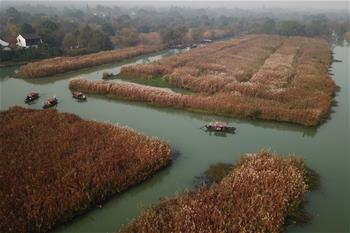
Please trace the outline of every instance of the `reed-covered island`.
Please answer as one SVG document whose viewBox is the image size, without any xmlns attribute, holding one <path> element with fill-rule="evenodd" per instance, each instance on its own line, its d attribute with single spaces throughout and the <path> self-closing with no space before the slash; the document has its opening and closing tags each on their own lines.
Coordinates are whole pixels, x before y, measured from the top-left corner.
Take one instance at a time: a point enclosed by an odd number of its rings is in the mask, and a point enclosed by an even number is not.
<svg viewBox="0 0 350 233">
<path fill-rule="evenodd" d="M 13 107 L 8 110 L 0 113 L 0 232 L 18 233 L 33 232 L 46 232 L 54 226 L 70 219 L 101 203 L 115 194 L 123 191 L 131 186 L 141 182 L 157 171 L 170 163 L 172 159 L 172 149 L 169 144 L 156 138 L 151 138 L 138 133 L 131 129 L 124 127 L 82 119 L 75 115 L 66 113 L 59 113 L 54 110 L 32 110 L 19 107 Z"/>
<path fill-rule="evenodd" d="M 58 57 L 54 58 L 47 59 L 36 62 L 29 63 L 20 67 L 19 76 L 23 78 L 33 78 L 49 76 L 85 68 L 123 60 L 150 53 L 159 51 L 165 47 L 162 45 L 153 45 L 145 46 L 141 45 L 117 50 L 104 51 L 85 55 L 77 56 Z"/>
<path fill-rule="evenodd" d="M 151 232 L 155 233 L 170 232 L 233 232 L 276 233 L 282 232 L 289 216 L 297 215 L 305 200 L 305 193 L 313 188 L 313 175 L 302 160 L 294 156 L 282 156 L 266 151 L 261 151 L 255 154 L 245 156 L 233 166 L 232 170 L 218 183 L 196 190 L 175 198 L 161 200 L 159 204 L 147 210 L 119 232 Z"/>
<path fill-rule="evenodd" d="M 144 86 L 111 81 L 70 80 L 70 88 L 87 92 L 105 94 L 124 99 L 147 102 L 160 106 L 172 107 L 242 118 L 255 118 L 296 123 L 308 126 L 314 126 L 319 124 L 328 117 L 336 87 L 335 82 L 329 77 L 329 68 L 332 62 L 332 54 L 329 44 L 323 39 L 300 37 L 286 37 L 274 35 L 248 35 L 236 39 L 213 43 L 200 48 L 193 49 L 188 52 L 171 56 L 149 64 L 140 64 L 123 67 L 120 73 L 116 77 L 125 80 L 138 78 L 144 80 L 150 80 L 161 77 L 163 81 L 178 88 L 186 89 L 192 92 L 191 94 L 176 93 L 168 90 L 151 88 Z"/>
</svg>

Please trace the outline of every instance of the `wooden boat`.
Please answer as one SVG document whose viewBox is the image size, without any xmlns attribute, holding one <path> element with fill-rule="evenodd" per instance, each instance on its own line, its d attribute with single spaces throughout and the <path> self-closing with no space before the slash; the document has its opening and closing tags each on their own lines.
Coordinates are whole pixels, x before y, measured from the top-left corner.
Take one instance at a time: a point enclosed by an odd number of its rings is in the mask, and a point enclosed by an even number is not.
<svg viewBox="0 0 350 233">
<path fill-rule="evenodd" d="M 72 97 L 79 100 L 86 101 L 87 99 L 85 95 L 84 96 L 82 92 L 72 92 Z"/>
<path fill-rule="evenodd" d="M 55 97 L 51 97 L 53 98 L 49 98 L 45 103 L 44 102 L 43 109 L 46 109 L 54 106 L 58 104 L 58 99 Z"/>
<path fill-rule="evenodd" d="M 25 103 L 29 103 L 39 98 L 40 97 L 38 92 L 32 92 L 28 93 L 24 101 Z"/>
<path fill-rule="evenodd" d="M 231 126 L 230 127 L 227 123 L 223 122 L 215 121 L 217 122 L 212 122 L 203 126 L 208 130 L 206 131 L 217 132 L 234 133 L 236 129 L 235 127 Z"/>
</svg>

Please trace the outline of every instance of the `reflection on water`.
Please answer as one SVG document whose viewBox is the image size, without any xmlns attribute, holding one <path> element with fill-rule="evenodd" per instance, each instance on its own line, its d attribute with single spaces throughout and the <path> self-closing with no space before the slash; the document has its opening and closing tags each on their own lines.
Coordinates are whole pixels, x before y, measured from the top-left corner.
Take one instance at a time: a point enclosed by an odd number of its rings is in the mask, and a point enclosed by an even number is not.
<svg viewBox="0 0 350 233">
<path fill-rule="evenodd" d="M 117 196 L 108 202 L 103 204 L 103 208 L 97 208 L 56 229 L 54 232 L 64 233 L 73 232 L 114 232 L 121 226 L 140 213 L 140 206 L 146 207 L 158 202 L 159 198 L 169 196 L 174 196 L 179 192 L 193 188 L 193 181 L 195 177 L 203 173 L 210 165 L 220 162 L 225 163 L 232 163 L 239 159 L 241 154 L 254 152 L 263 148 L 270 148 L 277 152 L 286 154 L 292 152 L 303 156 L 309 166 L 317 171 L 321 176 L 321 191 L 311 193 L 307 196 L 310 202 L 307 206 L 309 212 L 313 213 L 315 217 L 309 225 L 301 227 L 289 227 L 287 232 L 344 232 L 348 231 L 349 207 L 349 143 L 349 82 L 348 57 L 349 49 L 345 47 L 335 47 L 335 58 L 343 61 L 333 64 L 334 77 L 338 85 L 342 87 L 336 98 L 338 105 L 333 107 L 331 118 L 319 127 L 305 127 L 293 124 L 253 120 L 235 119 L 191 112 L 178 109 L 161 108 L 141 103 L 120 101 L 97 95 L 88 95 L 88 102 L 81 103 L 74 100 L 68 87 L 68 80 L 73 77 L 82 76 L 92 79 L 100 79 L 104 71 L 115 73 L 120 71 L 121 66 L 131 63 L 145 63 L 169 54 L 163 52 L 141 57 L 120 63 L 110 64 L 46 78 L 30 79 L 24 79 L 13 78 L 15 72 L 18 67 L 0 68 L 0 109 L 4 110 L 16 105 L 37 109 L 41 109 L 43 101 L 54 94 L 59 98 L 58 111 L 75 113 L 85 119 L 90 119 L 103 122 L 118 123 L 129 126 L 148 135 L 160 137 L 168 141 L 180 153 L 170 166 L 158 173 L 150 179 Z M 205 132 L 199 128 L 206 123 L 214 120 L 225 121 L 237 128 L 236 134 L 217 135 Z M 31 105 L 25 105 L 23 101 L 27 92 L 37 90 L 41 96 L 39 100 Z M 173 53 L 179 51 L 169 51 Z"/>
</svg>

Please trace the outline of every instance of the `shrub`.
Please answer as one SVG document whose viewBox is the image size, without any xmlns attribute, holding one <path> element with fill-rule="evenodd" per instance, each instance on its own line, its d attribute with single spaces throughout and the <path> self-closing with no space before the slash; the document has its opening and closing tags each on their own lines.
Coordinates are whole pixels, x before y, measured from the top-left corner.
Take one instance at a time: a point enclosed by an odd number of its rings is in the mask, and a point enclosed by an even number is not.
<svg viewBox="0 0 350 233">
<path fill-rule="evenodd" d="M 114 74 L 112 73 L 107 72 L 103 72 L 102 79 L 108 79 L 114 76 Z"/>
</svg>

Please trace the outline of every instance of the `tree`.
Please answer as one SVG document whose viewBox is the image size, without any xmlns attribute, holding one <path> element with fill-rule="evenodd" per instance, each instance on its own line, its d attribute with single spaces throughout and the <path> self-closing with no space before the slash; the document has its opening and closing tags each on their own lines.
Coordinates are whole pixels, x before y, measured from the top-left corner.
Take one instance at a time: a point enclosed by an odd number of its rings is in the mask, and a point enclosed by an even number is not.
<svg viewBox="0 0 350 233">
<path fill-rule="evenodd" d="M 305 26 L 300 23 L 296 21 L 290 20 L 285 20 L 280 23 L 279 30 L 279 34 L 288 36 L 303 35 L 305 34 Z"/>
<path fill-rule="evenodd" d="M 139 33 L 135 30 L 137 29 L 127 27 L 125 28 L 123 28 L 119 34 L 120 39 L 120 43 L 125 46 L 132 46 L 136 45 L 139 41 Z"/>
<path fill-rule="evenodd" d="M 23 33 L 34 33 L 35 31 L 31 24 L 25 23 L 21 25 L 20 31 Z"/>
<path fill-rule="evenodd" d="M 7 18 L 8 22 L 17 22 L 19 21 L 21 16 L 20 12 L 19 12 L 13 7 L 11 7 L 7 9 L 5 13 L 5 17 Z"/>
<path fill-rule="evenodd" d="M 276 24 L 274 20 L 270 18 L 268 18 L 265 22 L 262 27 L 262 32 L 264 33 L 271 34 L 275 33 L 276 29 Z"/>
<path fill-rule="evenodd" d="M 114 48 L 110 40 L 108 35 L 104 33 L 97 30 L 94 30 L 88 45 L 89 50 L 94 51 L 106 50 Z"/>
<path fill-rule="evenodd" d="M 162 30 L 161 33 L 162 38 L 164 42 L 166 42 L 170 45 L 178 44 L 179 43 L 183 43 L 184 39 L 185 36 L 188 30 L 188 28 L 184 26 L 178 26 L 175 28 L 167 28 Z"/>
<path fill-rule="evenodd" d="M 104 32 L 109 35 L 114 35 L 114 33 L 115 33 L 111 23 L 109 22 L 104 23 L 102 24 L 102 28 L 103 32 Z"/>
<path fill-rule="evenodd" d="M 60 24 L 52 19 L 43 18 L 39 18 L 37 22 L 34 25 L 36 32 L 40 35 L 44 42 L 45 43 L 46 43 L 51 47 L 61 47 L 62 42 L 64 37 L 64 33 L 63 32 L 60 28 Z"/>
<path fill-rule="evenodd" d="M 42 21 L 42 23 L 41 23 L 43 28 L 47 31 L 51 32 L 55 31 L 59 29 L 59 24 L 49 19 Z"/>
<path fill-rule="evenodd" d="M 73 33 L 69 33 L 67 34 L 66 34 L 63 41 L 63 45 L 64 49 L 71 49 L 77 46 L 77 38 Z"/>
<path fill-rule="evenodd" d="M 90 26 L 87 25 L 80 30 L 80 34 L 78 38 L 78 40 L 79 46 L 87 48 L 90 40 L 91 38 L 92 32 L 93 32 Z"/>
<path fill-rule="evenodd" d="M 13 23 L 9 23 L 6 28 L 5 33 L 6 36 L 5 37 L 6 40 L 11 41 L 15 40 L 15 39 L 18 35 L 21 30 L 19 26 L 17 24 Z"/>
<path fill-rule="evenodd" d="M 81 29 L 77 40 L 80 47 L 85 48 L 86 48 L 90 51 L 96 51 L 112 49 L 113 45 L 110 40 L 108 35 L 105 33 L 99 30 L 94 30 L 88 25 L 87 25 Z M 69 36 L 67 39 L 67 46 L 68 44 L 69 46 L 72 41 L 73 36 Z"/>
<path fill-rule="evenodd" d="M 204 32 L 205 31 L 201 28 L 195 28 L 191 30 L 192 34 L 192 40 L 195 42 L 197 42 L 201 40 Z"/>
</svg>

